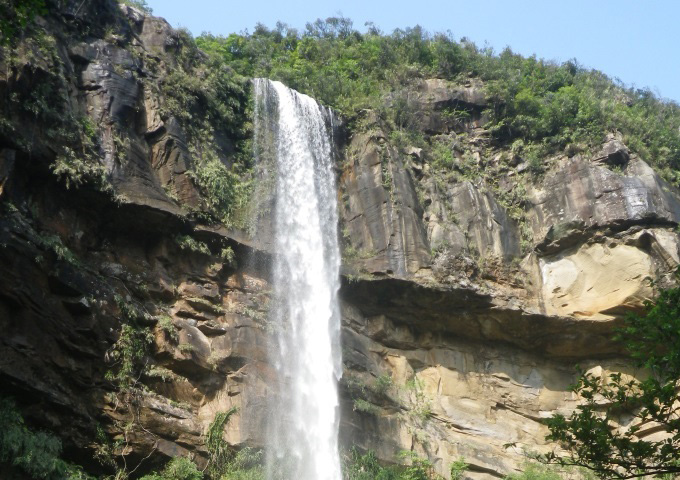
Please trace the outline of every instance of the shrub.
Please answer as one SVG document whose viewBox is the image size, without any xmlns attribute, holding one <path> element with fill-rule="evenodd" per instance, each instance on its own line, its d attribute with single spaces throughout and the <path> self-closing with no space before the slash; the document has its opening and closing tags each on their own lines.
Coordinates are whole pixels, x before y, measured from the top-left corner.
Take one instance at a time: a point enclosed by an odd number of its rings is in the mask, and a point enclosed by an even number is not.
<svg viewBox="0 0 680 480">
<path fill-rule="evenodd" d="M 363 399 L 355 399 L 353 402 L 353 410 L 356 411 L 373 415 L 377 415 L 380 409 L 375 405 Z"/>
<path fill-rule="evenodd" d="M 85 184 L 91 184 L 101 190 L 109 190 L 110 186 L 107 179 L 105 167 L 99 163 L 97 160 L 90 156 L 81 157 L 69 147 L 63 147 L 61 154 L 57 156 L 54 162 L 50 167 L 52 171 L 60 181 L 64 183 L 67 189 L 80 187 Z"/>
<path fill-rule="evenodd" d="M 50 235 L 46 235 L 38 237 L 38 242 L 41 247 L 51 252 L 56 256 L 57 260 L 66 262 L 75 267 L 81 267 L 82 264 L 75 254 L 66 246 L 64 244 L 59 236 L 54 234 Z"/>
<path fill-rule="evenodd" d="M 232 248 L 228 246 L 221 249 L 220 254 L 220 259 L 225 263 L 230 266 L 234 267 L 236 266 L 235 261 L 235 254 Z"/>
<path fill-rule="evenodd" d="M 505 477 L 505 480 L 562 480 L 562 476 L 557 472 L 544 465 L 531 463 L 526 465 L 523 472 L 509 475 Z"/>
<path fill-rule="evenodd" d="M 23 418 L 16 408 L 14 402 L 4 397 L 0 397 L 0 462 L 5 462 L 24 472 L 32 478 L 52 480 L 73 480 L 90 478 L 77 467 L 69 464 L 60 458 L 62 448 L 61 441 L 55 436 L 49 433 L 32 431 L 25 424 Z"/>
<path fill-rule="evenodd" d="M 400 453 L 400 457 L 410 465 L 404 467 L 399 477 L 400 480 L 428 480 L 433 477 L 433 470 L 432 463 L 428 460 L 420 457 L 412 451 L 405 451 Z"/>
<path fill-rule="evenodd" d="M 239 213 L 243 211 L 248 203 L 252 184 L 242 178 L 241 174 L 227 168 L 217 157 L 213 152 L 207 152 L 203 157 L 197 155 L 197 160 L 190 174 L 194 182 L 201 192 L 209 212 L 213 214 L 214 218 L 230 226 L 243 224 L 242 219 L 237 218 Z"/>
<path fill-rule="evenodd" d="M 168 334 L 173 341 L 178 341 L 179 337 L 177 330 L 175 326 L 171 317 L 167 314 L 163 314 L 158 317 L 158 325 L 164 332 Z"/>
<path fill-rule="evenodd" d="M 114 383 L 123 391 L 133 387 L 143 372 L 142 360 L 146 357 L 150 345 L 153 341 L 153 335 L 149 328 L 143 326 L 139 323 L 148 319 L 148 315 L 140 311 L 132 304 L 117 294 L 115 300 L 121 313 L 121 327 L 118 338 L 106 354 L 112 368 L 106 374 L 106 379 Z"/>
<path fill-rule="evenodd" d="M 205 437 L 205 441 L 209 456 L 207 471 L 211 478 L 219 478 L 228 471 L 229 463 L 232 458 L 233 454 L 223 437 L 225 427 L 231 417 L 239 410 L 235 407 L 223 412 L 218 412 L 209 426 Z"/>
<path fill-rule="evenodd" d="M 172 117 L 178 120 L 185 130 L 192 159 L 190 174 L 204 201 L 204 206 L 210 215 L 209 220 L 223 222 L 230 226 L 243 227 L 246 219 L 243 211 L 249 202 L 251 155 L 249 139 L 251 126 L 249 121 L 251 106 L 250 84 L 247 78 L 237 74 L 218 56 L 209 50 L 207 56 L 199 50 L 197 44 L 188 32 L 180 30 L 178 37 L 177 63 L 163 79 L 161 86 L 162 99 L 161 116 L 165 119 Z M 225 136 L 233 142 L 235 152 L 223 145 Z"/>
<path fill-rule="evenodd" d="M 545 461 L 562 465 L 578 465 L 591 469 L 604 479 L 650 476 L 675 475 L 680 474 L 680 421 L 678 417 L 678 385 L 680 381 L 680 287 L 676 286 L 660 290 L 655 301 L 646 301 L 644 315 L 630 313 L 616 335 L 632 358 L 635 367 L 649 374 L 641 379 L 626 376 L 619 372 L 601 375 L 583 372 L 572 390 L 583 400 L 569 417 L 557 413 L 546 421 L 550 432 L 546 439 L 560 444 L 569 454 L 562 456 L 553 451 L 541 459 Z M 658 436 L 639 435 L 645 425 L 658 425 Z M 625 418 L 629 428 L 620 428 L 620 418 Z M 676 270 L 676 282 L 680 277 L 680 270 Z"/>
<path fill-rule="evenodd" d="M 370 451 L 363 454 L 355 447 L 350 450 L 348 455 L 344 456 L 343 461 L 343 480 L 397 480 L 397 474 L 391 469 L 386 468 L 380 465 L 374 452 Z"/>
<path fill-rule="evenodd" d="M 210 256 L 211 252 L 207 244 L 201 241 L 197 240 L 192 237 L 188 235 L 178 235 L 175 237 L 175 241 L 180 248 L 182 250 L 194 253 Z"/>
<path fill-rule="evenodd" d="M 460 457 L 454 462 L 450 466 L 450 470 L 451 480 L 463 480 L 464 474 L 467 469 L 469 465 L 468 465 L 463 457 Z"/>
<path fill-rule="evenodd" d="M 155 473 L 142 477 L 141 480 L 203 480 L 203 474 L 191 460 L 183 457 L 176 457 L 171 459 L 160 474 Z"/>
<path fill-rule="evenodd" d="M 389 389 L 393 387 L 393 382 L 392 377 L 388 374 L 384 374 L 377 377 L 374 384 L 374 390 L 377 395 L 385 395 Z"/>
<path fill-rule="evenodd" d="M 596 480 L 598 477 L 588 470 L 574 467 L 561 467 L 545 465 L 538 463 L 528 463 L 523 466 L 524 470 L 520 473 L 511 474 L 505 477 L 505 480 L 561 480 L 565 479 L 574 480 Z"/>
<path fill-rule="evenodd" d="M 18 37 L 18 33 L 30 23 L 38 15 L 46 13 L 45 0 L 3 0 L 0 4 L 0 45 L 8 44 Z"/>
</svg>

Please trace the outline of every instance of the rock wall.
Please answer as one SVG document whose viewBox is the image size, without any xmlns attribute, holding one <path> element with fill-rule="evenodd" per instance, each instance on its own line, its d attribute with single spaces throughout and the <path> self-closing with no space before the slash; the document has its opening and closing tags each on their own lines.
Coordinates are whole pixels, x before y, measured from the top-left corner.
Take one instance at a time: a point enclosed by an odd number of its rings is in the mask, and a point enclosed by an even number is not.
<svg viewBox="0 0 680 480">
<path fill-rule="evenodd" d="M 364 129 L 346 133 L 346 144 L 338 145 L 339 199 L 346 255 L 343 266 L 343 364 L 341 432 L 343 444 L 375 450 L 382 461 L 397 462 L 399 450 L 413 450 L 432 459 L 438 472 L 446 476 L 450 462 L 462 455 L 471 464 L 470 478 L 502 477 L 523 463 L 522 449 L 546 451 L 544 419 L 556 412 L 568 412 L 578 402 L 567 389 L 575 377 L 575 365 L 625 371 L 626 361 L 611 334 L 625 312 L 638 309 L 652 293 L 647 279 L 665 280 L 678 263 L 679 194 L 613 135 L 597 153 L 555 157 L 543 176 L 529 176 L 524 160 L 489 143 L 483 117 L 486 104 L 481 83 L 472 79 L 464 86 L 430 78 L 417 85 L 414 94 L 422 112 L 419 128 L 428 136 L 442 135 L 457 145 L 456 160 L 499 172 L 492 185 L 485 177 L 442 176 L 419 146 L 397 145 L 379 117 L 368 111 Z M 275 395 L 277 379 L 268 361 L 268 255 L 266 238 L 203 223 L 190 212 L 202 209 L 201 194 L 190 176 L 193 158 L 186 141 L 186 126 L 179 119 L 161 115 L 163 99 L 157 87 L 172 68 L 178 36 L 163 20 L 102 0 L 79 7 L 73 1 L 39 22 L 54 36 L 71 107 L 101 126 L 101 162 L 114 193 L 90 188 L 67 188 L 49 170 L 56 157 L 46 136 L 28 144 L 2 130 L 0 146 L 0 393 L 15 397 L 30 425 L 56 432 L 63 438 L 67 456 L 97 473 L 109 469 L 94 459 L 105 443 L 96 433 L 104 431 L 116 456 L 143 473 L 174 455 L 190 455 L 201 465 L 207 460 L 203 434 L 217 412 L 240 407 L 227 426 L 226 437 L 234 446 L 264 446 L 267 428 L 266 396 Z M 119 368 L 113 354 L 130 309 L 152 337 L 132 387 L 124 390 L 106 374 Z M 10 68 L 4 56 L 0 92 L 28 89 L 46 67 L 34 59 Z M 524 188 L 521 215 L 509 207 L 504 195 L 518 183 Z M 5 108 L 1 113 L 27 135 L 30 119 Z M 233 139 L 221 138 L 221 161 L 229 165 Z M 465 122 L 444 113 L 450 108 L 468 111 Z M 235 263 L 220 254 L 226 247 L 235 251 Z M 152 72 L 148 62 L 164 65 Z"/>
<path fill-rule="evenodd" d="M 411 449 L 433 460 L 438 472 L 446 476 L 450 464 L 462 455 L 470 465 L 469 478 L 500 478 L 522 465 L 524 451 L 546 452 L 555 448 L 544 441 L 547 430 L 541 421 L 557 412 L 568 413 L 579 401 L 568 388 L 576 380 L 576 366 L 626 372 L 626 360 L 612 339 L 613 329 L 626 312 L 640 310 L 645 300 L 654 297 L 650 279 L 666 282 L 678 263 L 678 190 L 664 182 L 646 163 L 630 152 L 619 137 L 611 135 L 596 153 L 554 157 L 543 175 L 527 175 L 524 161 L 489 145 L 486 132 L 476 122 L 447 124 L 438 111 L 451 103 L 469 109 L 471 119 L 484 109 L 484 96 L 468 94 L 462 103 L 460 88 L 435 80 L 424 82 L 421 109 L 427 113 L 421 127 L 426 134 L 442 134 L 468 156 L 456 156 L 455 162 L 475 161 L 480 168 L 494 169 L 493 186 L 486 175 L 463 179 L 437 172 L 419 148 L 392 146 L 377 117 L 368 128 L 372 135 L 360 134 L 352 138 L 364 148 L 350 151 L 341 184 L 348 206 L 344 212 L 351 244 L 360 249 L 371 242 L 369 231 L 393 232 L 388 214 L 364 216 L 353 205 L 363 205 L 353 179 L 358 165 L 374 165 L 370 212 L 384 212 L 413 198 L 419 199 L 423 215 L 403 215 L 401 231 L 415 232 L 422 251 L 402 243 L 401 250 L 347 257 L 348 282 L 342 293 L 345 301 L 343 434 L 346 442 L 377 451 L 382 458 L 397 461 L 396 452 Z M 399 182 L 399 189 L 379 177 L 379 152 L 389 152 L 391 162 L 398 162 L 408 180 Z M 519 185 L 524 193 L 520 217 L 501 201 L 505 194 Z M 389 269 L 403 258 L 412 259 L 405 270 Z M 354 229 L 358 218 L 378 225 Z M 431 256 L 418 257 L 417 252 L 429 250 Z"/>
</svg>

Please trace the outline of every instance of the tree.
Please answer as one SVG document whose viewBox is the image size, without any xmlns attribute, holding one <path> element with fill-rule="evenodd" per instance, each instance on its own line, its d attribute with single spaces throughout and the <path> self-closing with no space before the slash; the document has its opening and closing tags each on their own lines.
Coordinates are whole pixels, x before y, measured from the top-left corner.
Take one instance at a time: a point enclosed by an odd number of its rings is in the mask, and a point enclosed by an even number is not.
<svg viewBox="0 0 680 480">
<path fill-rule="evenodd" d="M 553 453 L 545 459 L 550 463 L 584 466 L 594 471 L 603 479 L 637 477 L 680 473 L 680 400 L 678 396 L 680 385 L 680 287 L 661 289 L 655 302 L 646 302 L 644 315 L 629 314 L 617 337 L 629 352 L 636 366 L 645 370 L 647 377 L 643 379 L 626 378 L 620 373 L 599 377 L 586 373 L 582 375 L 573 390 L 585 400 L 569 418 L 558 414 L 547 421 L 550 432 L 546 439 L 558 442 L 571 453 L 566 457 L 560 457 Z M 643 429 L 662 433 L 648 438 L 641 434 Z"/>
</svg>

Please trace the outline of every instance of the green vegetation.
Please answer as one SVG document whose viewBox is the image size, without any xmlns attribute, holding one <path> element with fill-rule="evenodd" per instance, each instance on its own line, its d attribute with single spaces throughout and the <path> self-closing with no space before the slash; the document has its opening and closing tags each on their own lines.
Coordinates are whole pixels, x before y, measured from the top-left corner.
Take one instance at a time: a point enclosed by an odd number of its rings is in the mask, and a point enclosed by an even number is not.
<svg viewBox="0 0 680 480">
<path fill-rule="evenodd" d="M 244 448 L 238 451 L 229 447 L 223 437 L 224 430 L 231 416 L 238 411 L 235 407 L 225 412 L 218 412 L 211 423 L 205 435 L 205 442 L 209 456 L 207 468 L 201 470 L 189 459 L 181 457 L 176 457 L 170 460 L 160 472 L 154 472 L 140 478 L 142 480 L 201 480 L 205 478 L 213 480 L 265 480 L 264 469 L 262 465 L 262 451 L 249 448 Z M 115 478 L 127 478 L 127 472 L 119 470 Z"/>
<path fill-rule="evenodd" d="M 604 479 L 641 477 L 648 475 L 680 474 L 680 419 L 678 415 L 677 392 L 680 385 L 680 286 L 666 289 L 661 289 L 655 302 L 647 302 L 645 315 L 628 315 L 618 338 L 626 347 L 637 367 L 644 369 L 649 375 L 641 380 L 616 373 L 599 377 L 585 372 L 573 389 L 584 401 L 569 418 L 557 414 L 547 421 L 550 432 L 547 440 L 556 441 L 571 453 L 565 458 L 552 454 L 543 460 L 553 463 L 582 466 L 591 469 Z M 660 431 L 654 436 L 639 438 L 642 426 L 657 425 Z M 628 428 L 618 428 L 624 422 Z"/>
<path fill-rule="evenodd" d="M 57 260 L 68 263 L 75 267 L 80 267 L 82 264 L 76 255 L 67 247 L 64 244 L 59 236 L 54 234 L 50 234 L 46 235 L 38 236 L 38 242 L 41 248 L 53 253 Z M 38 261 L 42 260 L 39 256 Z"/>
<path fill-rule="evenodd" d="M 158 378 L 165 382 L 171 380 L 175 380 L 179 378 L 175 373 L 168 369 L 164 367 L 155 365 L 149 367 L 144 371 L 145 375 L 151 378 Z"/>
<path fill-rule="evenodd" d="M 214 58 L 218 57 L 242 75 L 252 77 L 271 77 L 312 96 L 343 113 L 352 124 L 359 121 L 359 112 L 366 108 L 374 109 L 397 130 L 417 130 L 419 112 L 410 92 L 414 83 L 424 78 L 442 78 L 460 84 L 472 77 L 483 80 L 488 103 L 489 130 L 496 145 L 510 145 L 516 140 L 522 140 L 521 154 L 528 159 L 532 171 L 543 171 L 545 156 L 564 149 L 574 152 L 598 145 L 609 131 L 620 131 L 628 145 L 676 184 L 680 178 L 676 172 L 680 167 L 680 108 L 677 104 L 660 100 L 651 91 L 626 88 L 597 71 L 584 69 L 574 60 L 560 64 L 520 56 L 507 48 L 497 55 L 490 49 L 481 49 L 465 39 L 457 42 L 451 34 L 430 34 L 419 27 L 400 29 L 386 35 L 371 25 L 364 33 L 356 30 L 348 18 L 330 18 L 310 23 L 302 33 L 279 22 L 273 30 L 258 24 L 252 34 L 232 34 L 226 37 L 205 34 L 197 39 L 198 46 Z M 465 120 L 469 111 L 450 109 L 443 112 L 446 117 Z M 437 155 L 445 165 L 451 162 L 448 153 L 440 150 Z"/>
<path fill-rule="evenodd" d="M 393 387 L 393 382 L 392 377 L 388 374 L 382 374 L 377 377 L 374 383 L 374 390 L 376 394 L 382 396 L 386 395 L 389 390 Z"/>
<path fill-rule="evenodd" d="M 88 117 L 82 117 L 78 122 L 82 129 L 77 150 L 67 146 L 63 146 L 50 168 L 60 181 L 64 183 L 67 189 L 80 187 L 85 184 L 89 184 L 102 191 L 112 191 L 108 180 L 105 167 L 97 159 L 97 147 L 98 135 Z"/>
<path fill-rule="evenodd" d="M 465 471 L 467 470 L 469 465 L 465 461 L 464 457 L 459 457 L 456 461 L 451 464 L 450 469 L 451 480 L 462 480 L 464 476 Z"/>
<path fill-rule="evenodd" d="M 115 301 L 121 313 L 120 319 L 121 323 L 121 329 L 117 340 L 107 353 L 107 357 L 110 363 L 110 369 L 106 375 L 107 380 L 111 381 L 122 391 L 128 390 L 134 387 L 141 376 L 144 372 L 146 365 L 142 364 L 149 351 L 149 347 L 153 340 L 153 336 L 149 328 L 142 325 L 142 321 L 148 320 L 149 316 L 144 312 L 140 312 L 136 307 L 121 296 L 115 295 Z"/>
<path fill-rule="evenodd" d="M 99 133 L 88 117 L 81 113 L 71 102 L 65 66 L 57 48 L 57 40 L 40 27 L 28 26 L 19 47 L 0 45 L 2 56 L 7 61 L 8 71 L 18 72 L 25 66 L 35 78 L 30 88 L 14 88 L 17 79 L 12 76 L 8 79 L 7 101 L 0 117 L 0 137 L 10 144 L 29 152 L 47 143 L 56 155 L 50 169 L 67 188 L 77 188 L 87 185 L 102 191 L 111 192 L 104 166 L 100 163 L 101 149 L 99 142 Z M 16 9 L 16 18 L 24 18 L 23 10 L 42 13 L 46 13 L 43 0 L 23 0 L 16 5 L 14 0 L 1 0 L 0 11 L 7 8 Z"/>
<path fill-rule="evenodd" d="M 353 410 L 356 411 L 373 415 L 377 415 L 379 412 L 379 407 L 376 405 L 362 398 L 358 398 L 353 400 Z"/>
<path fill-rule="evenodd" d="M 174 239 L 179 248 L 184 251 L 207 256 L 213 255 L 208 244 L 189 235 L 176 235 Z M 220 259 L 222 263 L 234 268 L 236 264 L 235 254 L 231 246 L 227 245 L 226 240 L 222 240 L 217 244 L 222 246 L 221 247 L 216 255 Z"/>
<path fill-rule="evenodd" d="M 236 267 L 235 253 L 231 247 L 228 246 L 221 249 L 219 256 L 222 261 L 226 264 L 232 267 Z"/>
<path fill-rule="evenodd" d="M 172 340 L 176 342 L 179 340 L 179 335 L 171 317 L 166 314 L 162 314 L 157 317 L 158 325 L 165 333 L 169 335 Z"/>
<path fill-rule="evenodd" d="M 361 377 L 351 374 L 347 374 L 342 377 L 341 381 L 344 385 L 353 401 L 353 410 L 372 415 L 376 415 L 380 413 L 380 408 L 375 402 L 387 397 L 388 391 L 393 387 L 392 378 L 388 375 L 382 375 L 366 383 Z"/>
<path fill-rule="evenodd" d="M 211 252 L 207 244 L 201 241 L 197 240 L 192 237 L 188 235 L 178 235 L 175 237 L 175 241 L 181 250 L 194 253 L 210 256 Z"/>
<path fill-rule="evenodd" d="M 168 462 L 168 463 L 160 473 L 155 473 L 142 477 L 141 480 L 203 480 L 203 474 L 191 460 L 181 457 L 175 457 Z"/>
<path fill-rule="evenodd" d="M 424 421 L 432 416 L 432 410 L 431 399 L 425 394 L 423 381 L 414 376 L 414 377 L 406 382 L 405 388 L 411 398 L 412 405 L 410 413 L 421 420 Z"/>
<path fill-rule="evenodd" d="M 505 480 L 563 480 L 567 479 L 572 480 L 596 480 L 596 476 L 584 469 L 576 469 L 573 467 L 559 467 L 552 465 L 544 465 L 540 463 L 528 462 L 524 466 L 524 470 L 520 473 L 511 474 L 505 477 Z"/>
<path fill-rule="evenodd" d="M 232 453 L 223 437 L 225 428 L 231 416 L 238 412 L 237 407 L 233 407 L 225 412 L 218 412 L 209 427 L 205 437 L 206 446 L 209 453 L 209 460 L 207 470 L 211 477 L 218 478 L 226 472 Z"/>
<path fill-rule="evenodd" d="M 505 477 L 505 480 L 562 480 L 563 477 L 558 473 L 542 465 L 528 464 L 523 472 L 515 474 L 511 474 Z"/>
<path fill-rule="evenodd" d="M 22 30 L 38 15 L 44 14 L 46 10 L 45 0 L 0 0 L 0 45 L 9 44 L 17 40 Z"/>
<path fill-rule="evenodd" d="M 262 456 L 261 451 L 248 448 L 236 451 L 229 447 L 223 437 L 225 427 L 231 416 L 239 410 L 235 406 L 227 411 L 217 413 L 206 434 L 205 439 L 209 455 L 209 459 L 206 471 L 210 479 L 233 480 L 264 480 L 264 470 L 262 466 Z"/>
<path fill-rule="evenodd" d="M 139 76 L 136 70 L 126 70 L 119 65 L 112 65 L 118 75 L 132 76 L 160 100 L 160 115 L 167 126 L 177 121 L 186 134 L 189 174 L 200 193 L 202 202 L 192 214 L 204 222 L 222 222 L 229 226 L 244 226 L 250 194 L 250 85 L 246 78 L 238 75 L 222 61 L 200 52 L 191 36 L 186 31 L 178 31 L 172 54 L 158 57 L 131 45 L 126 47 L 140 63 L 162 81 L 150 81 L 148 76 Z M 0 56 L 7 61 L 8 90 L 0 121 L 0 137 L 13 147 L 30 153 L 36 151 L 54 151 L 54 159 L 50 167 L 55 176 L 69 189 L 89 187 L 109 193 L 113 192 L 102 160 L 104 153 L 100 129 L 94 126 L 69 94 L 69 79 L 71 75 L 56 46 L 56 39 L 41 27 L 29 25 L 35 15 L 56 13 L 61 6 L 52 5 L 47 9 L 45 0 L 0 0 Z M 130 147 L 130 138 L 126 131 L 113 131 L 113 161 L 123 165 Z M 150 13 L 146 0 L 120 0 L 126 4 Z M 20 80 L 15 72 L 24 72 Z M 5 46 L 10 40 L 17 45 Z"/>
<path fill-rule="evenodd" d="M 370 451 L 364 453 L 353 447 L 343 458 L 343 480 L 440 480 L 444 478 L 435 474 L 431 463 L 427 460 L 420 457 L 413 452 L 405 451 L 400 453 L 400 458 L 404 461 L 403 465 L 384 466 L 380 464 L 374 452 Z M 467 468 L 467 465 L 462 458 L 452 464 L 450 468 L 453 480 L 460 479 Z"/>
<path fill-rule="evenodd" d="M 177 63 L 163 78 L 160 88 L 160 93 L 163 99 L 161 116 L 165 122 L 174 117 L 182 125 L 187 135 L 188 146 L 193 162 L 190 175 L 201 193 L 209 215 L 205 220 L 222 222 L 230 226 L 245 227 L 245 210 L 250 198 L 251 186 L 250 178 L 252 164 L 250 142 L 250 88 L 247 78 L 236 74 L 222 59 L 212 54 L 206 55 L 199 50 L 195 41 L 187 31 L 179 30 L 176 58 Z M 233 153 L 224 143 L 233 143 Z"/>
<path fill-rule="evenodd" d="M 49 433 L 40 431 L 36 432 L 26 426 L 23 418 L 16 408 L 14 402 L 4 397 L 0 397 L 0 464 L 10 465 L 31 478 L 51 480 L 85 480 L 90 478 L 78 468 L 66 462 L 60 458 L 62 448 L 61 441 L 55 436 Z M 6 474 L 10 474 L 6 470 L 2 470 Z"/>
</svg>

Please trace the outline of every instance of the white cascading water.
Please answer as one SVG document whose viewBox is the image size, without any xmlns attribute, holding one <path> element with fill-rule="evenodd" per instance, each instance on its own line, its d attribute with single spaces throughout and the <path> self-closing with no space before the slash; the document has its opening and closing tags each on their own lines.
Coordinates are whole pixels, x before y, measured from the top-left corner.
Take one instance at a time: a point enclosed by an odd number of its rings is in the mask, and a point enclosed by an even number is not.
<svg viewBox="0 0 680 480">
<path fill-rule="evenodd" d="M 273 359 L 283 389 L 272 407 L 268 472 L 269 479 L 281 478 L 280 468 L 285 468 L 285 478 L 300 480 L 341 480 L 341 474 L 338 450 L 338 400 L 337 383 L 342 371 L 339 345 L 340 325 L 338 301 L 340 255 L 337 234 L 337 200 L 332 150 L 332 111 L 321 106 L 313 99 L 288 88 L 279 82 L 255 78 L 256 112 L 256 143 L 269 141 L 269 151 L 276 175 L 274 225 L 274 255 L 273 276 L 274 298 L 270 315 L 278 349 Z"/>
</svg>

